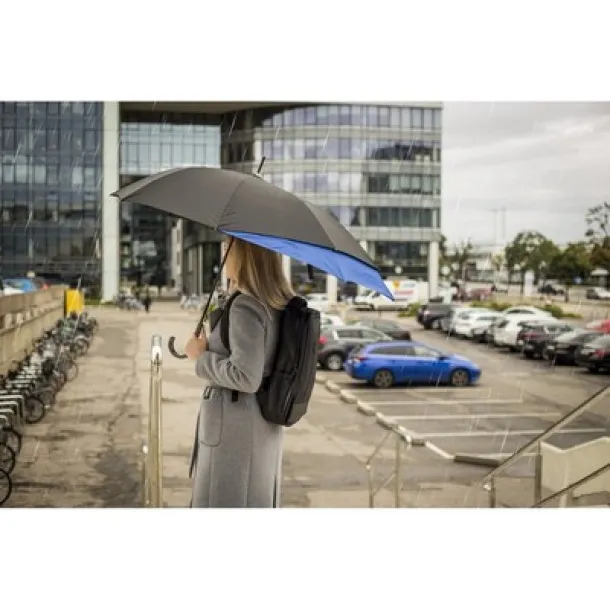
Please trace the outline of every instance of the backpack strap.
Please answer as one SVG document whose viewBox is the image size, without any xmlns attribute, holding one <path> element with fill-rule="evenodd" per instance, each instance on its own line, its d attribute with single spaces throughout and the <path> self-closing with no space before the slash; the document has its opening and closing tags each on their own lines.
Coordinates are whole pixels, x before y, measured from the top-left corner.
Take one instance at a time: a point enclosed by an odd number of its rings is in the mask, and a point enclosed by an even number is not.
<svg viewBox="0 0 610 610">
<path fill-rule="evenodd" d="M 229 312 L 233 302 L 241 293 L 240 291 L 235 291 L 230 297 L 225 304 L 222 309 L 221 317 L 219 321 L 220 325 L 220 335 L 221 341 L 224 347 L 230 352 L 229 327 Z"/>
</svg>

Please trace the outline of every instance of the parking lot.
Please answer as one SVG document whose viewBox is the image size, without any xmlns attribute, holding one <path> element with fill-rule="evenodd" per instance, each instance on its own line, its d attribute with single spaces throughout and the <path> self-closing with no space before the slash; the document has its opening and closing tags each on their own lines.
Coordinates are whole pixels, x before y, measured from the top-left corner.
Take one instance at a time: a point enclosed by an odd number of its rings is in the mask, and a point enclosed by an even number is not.
<svg viewBox="0 0 610 610">
<path fill-rule="evenodd" d="M 499 460 L 506 458 L 572 409 L 610 382 L 608 375 L 594 375 L 574 367 L 552 367 L 545 362 L 527 361 L 520 356 L 490 347 L 452 338 L 433 331 L 425 331 L 410 325 L 414 340 L 464 356 L 479 364 L 483 370 L 482 378 L 476 386 L 464 388 L 413 386 L 379 390 L 352 380 L 344 373 L 326 374 L 328 379 L 338 385 L 343 399 L 355 403 L 364 414 L 373 415 L 379 414 L 398 423 L 415 437 L 425 440 L 428 448 L 447 459 L 466 454 Z M 604 404 L 577 419 L 551 438 L 549 442 L 561 448 L 566 448 L 610 434 L 610 404 Z M 514 476 L 529 476 L 533 471 L 533 453 L 517 463 L 510 473 Z"/>
</svg>

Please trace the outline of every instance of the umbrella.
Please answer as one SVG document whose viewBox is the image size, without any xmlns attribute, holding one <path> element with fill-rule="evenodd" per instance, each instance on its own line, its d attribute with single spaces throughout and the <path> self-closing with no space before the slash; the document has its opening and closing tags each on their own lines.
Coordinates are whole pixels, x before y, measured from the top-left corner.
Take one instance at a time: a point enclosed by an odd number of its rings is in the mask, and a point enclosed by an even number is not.
<svg viewBox="0 0 610 610">
<path fill-rule="evenodd" d="M 113 193 L 119 200 L 141 204 L 206 226 L 224 234 L 245 240 L 317 267 L 343 280 L 359 284 L 377 291 L 393 300 L 393 295 L 383 281 L 378 270 L 368 255 L 345 227 L 327 211 L 261 179 L 259 174 L 251 174 L 211 167 L 187 167 L 169 170 L 148 176 Z M 214 290 L 220 277 L 220 270 L 214 282 L 214 286 L 195 333 L 200 334 Z M 169 346 L 171 354 L 178 357 L 173 347 L 174 337 Z M 221 264 L 221 271 L 226 259 L 228 249 Z"/>
</svg>

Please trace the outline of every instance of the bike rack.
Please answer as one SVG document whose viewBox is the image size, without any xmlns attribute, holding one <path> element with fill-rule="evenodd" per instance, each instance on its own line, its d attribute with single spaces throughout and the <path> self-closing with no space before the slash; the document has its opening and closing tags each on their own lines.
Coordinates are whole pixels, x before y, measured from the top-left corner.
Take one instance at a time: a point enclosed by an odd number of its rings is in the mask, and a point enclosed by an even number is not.
<svg viewBox="0 0 610 610">
<path fill-rule="evenodd" d="M 25 398 L 20 394 L 7 394 L 5 395 L 0 395 L 0 408 L 4 407 L 8 407 L 14 412 L 19 428 L 22 429 L 25 427 Z"/>
<path fill-rule="evenodd" d="M 163 508 L 163 476 L 162 443 L 162 369 L 163 359 L 162 340 L 161 336 L 154 334 L 151 340 L 148 427 L 147 440 L 142 446 L 143 480 L 143 503 L 145 507 L 156 508 Z"/>
<path fill-rule="evenodd" d="M 375 497 L 384 489 L 386 489 L 393 482 L 394 506 L 397 508 L 401 507 L 402 475 L 402 467 L 403 463 L 404 449 L 411 450 L 414 446 L 425 445 L 412 437 L 408 431 L 393 420 L 376 411 L 375 416 L 377 424 L 387 430 L 387 432 L 365 463 L 365 467 L 368 476 L 369 508 L 375 508 Z M 394 463 L 393 472 L 385 478 L 379 486 L 375 488 L 373 479 L 374 477 L 374 468 L 373 466 L 375 459 L 391 437 L 394 437 Z"/>
</svg>

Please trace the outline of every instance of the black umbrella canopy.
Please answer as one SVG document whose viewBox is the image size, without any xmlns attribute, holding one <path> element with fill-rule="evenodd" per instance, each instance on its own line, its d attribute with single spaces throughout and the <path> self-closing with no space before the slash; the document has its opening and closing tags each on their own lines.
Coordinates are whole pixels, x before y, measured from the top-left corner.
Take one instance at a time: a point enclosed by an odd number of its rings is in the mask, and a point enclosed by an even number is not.
<svg viewBox="0 0 610 610">
<path fill-rule="evenodd" d="M 327 211 L 266 182 L 255 175 L 217 168 L 201 167 L 189 167 L 169 170 L 149 176 L 124 187 L 112 194 L 123 201 L 141 204 L 204 225 L 221 232 L 237 231 L 253 233 L 304 242 L 341 252 L 374 267 L 372 260 L 350 233 Z"/>
</svg>

